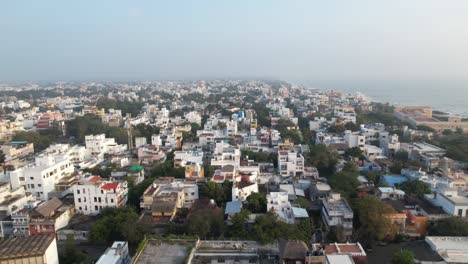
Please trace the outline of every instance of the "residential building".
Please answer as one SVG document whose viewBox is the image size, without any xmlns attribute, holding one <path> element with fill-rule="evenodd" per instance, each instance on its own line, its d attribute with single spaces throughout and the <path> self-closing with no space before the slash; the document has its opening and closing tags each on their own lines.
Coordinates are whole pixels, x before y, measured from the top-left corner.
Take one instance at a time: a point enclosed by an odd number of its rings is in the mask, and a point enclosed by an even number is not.
<svg viewBox="0 0 468 264">
<path fill-rule="evenodd" d="M 41 204 L 36 208 L 32 210 L 29 216 L 29 235 L 55 235 L 58 230 L 68 225 L 69 221 L 73 217 L 74 213 L 74 209 L 72 206 L 64 205 L 63 202 L 56 198 L 46 201 Z"/>
<path fill-rule="evenodd" d="M 343 198 L 338 193 L 334 193 L 328 198 L 322 200 L 322 219 L 325 224 L 327 228 L 336 227 L 341 227 L 343 231 L 343 237 L 348 238 L 352 235 L 353 225 L 353 211 L 347 201 Z"/>
<path fill-rule="evenodd" d="M 377 190 L 377 196 L 381 199 L 385 199 L 400 200 L 404 198 L 405 194 L 405 192 L 394 187 L 379 187 Z"/>
<path fill-rule="evenodd" d="M 4 164 L 7 166 L 12 166 L 16 168 L 19 163 L 19 161 L 30 155 L 34 154 L 34 147 L 33 143 L 29 143 L 26 141 L 12 141 L 6 144 L 5 144 L 0 147 L 0 151 L 4 154 Z"/>
<path fill-rule="evenodd" d="M 312 251 L 327 256 L 341 255 L 345 254 L 351 256 L 355 264 L 367 264 L 367 254 L 362 246 L 359 242 L 355 243 L 351 243 L 347 242 L 348 243 L 342 243 L 320 244 L 312 244 Z M 341 264 L 342 262 L 336 262 Z"/>
<path fill-rule="evenodd" d="M 226 166 L 227 165 L 231 165 L 235 168 L 239 167 L 241 155 L 240 149 L 232 146 L 227 143 L 222 142 L 218 142 L 215 147 L 211 161 L 211 166 L 220 167 Z"/>
<path fill-rule="evenodd" d="M 350 130 L 346 130 L 348 131 L 345 131 L 344 139 L 346 142 L 348 146 L 348 148 L 359 147 L 363 151 L 366 143 L 366 137 L 357 132 L 351 132 Z"/>
<path fill-rule="evenodd" d="M 252 182 L 252 181 L 245 180 L 241 180 L 233 183 L 232 190 L 232 201 L 234 201 L 239 200 L 243 202 L 246 201 L 247 197 L 251 195 L 253 193 L 258 193 L 258 185 L 256 181 Z"/>
<path fill-rule="evenodd" d="M 27 203 L 33 199 L 31 194 L 25 192 L 25 187 L 21 186 L 15 189 L 11 189 L 10 184 L 5 182 L 0 182 L 0 215 L 9 216 L 15 211 L 24 207 Z"/>
<path fill-rule="evenodd" d="M 105 134 L 99 134 L 97 135 L 89 135 L 85 136 L 85 141 L 86 149 L 90 151 L 93 155 L 100 155 L 117 153 L 122 152 L 127 150 L 127 145 L 120 145 L 116 143 L 114 138 L 106 138 Z"/>
<path fill-rule="evenodd" d="M 127 182 L 115 182 L 103 180 L 100 176 L 89 176 L 89 177 L 82 179 L 73 186 L 74 199 L 76 212 L 86 215 L 98 215 L 104 208 L 111 207 L 116 208 L 124 206 L 126 205 L 128 192 Z"/>
<path fill-rule="evenodd" d="M 468 197 L 461 195 L 458 190 L 454 189 L 440 189 L 433 193 L 435 194 L 425 195 L 425 197 L 431 202 L 435 205 L 441 207 L 447 213 L 454 216 L 468 217 Z"/>
<path fill-rule="evenodd" d="M 14 190 L 21 186 L 25 186 L 27 192 L 32 193 L 32 195 L 38 199 L 45 200 L 49 200 L 49 194 L 55 190 L 55 185 L 60 182 L 63 178 L 68 176 L 74 172 L 74 163 L 69 155 L 58 153 L 47 154 L 49 153 L 42 153 L 35 158 L 35 162 L 8 173 L 10 174 L 11 185 Z"/>
<path fill-rule="evenodd" d="M 157 162 L 161 162 L 165 161 L 166 157 L 166 155 L 164 151 L 158 146 L 150 145 L 146 145 L 138 148 L 137 154 L 139 163 L 145 165 L 149 165 Z"/>
<path fill-rule="evenodd" d="M 384 155 L 390 157 L 394 157 L 394 156 L 400 149 L 400 144 L 398 135 L 394 134 L 390 135 L 390 133 L 388 132 L 380 132 L 379 135 L 379 145 L 382 150 Z"/>
<path fill-rule="evenodd" d="M 204 178 L 204 168 L 202 164 L 198 163 L 191 162 L 187 162 L 185 165 L 185 178 L 188 179 L 200 179 Z"/>
<path fill-rule="evenodd" d="M 128 243 L 125 241 L 115 241 L 112 245 L 111 247 L 107 248 L 104 254 L 100 257 L 96 263 L 97 264 L 130 264 L 131 262 L 131 258 L 129 252 Z"/>
<path fill-rule="evenodd" d="M 287 192 L 270 192 L 267 196 L 267 211 L 271 211 L 275 213 L 279 218 L 281 220 L 287 223 L 292 224 L 294 223 L 294 217 L 291 204 L 290 205 L 288 194 Z"/>
<path fill-rule="evenodd" d="M 36 235 L 38 236 L 23 237 L 19 237 L 11 239 L 0 240 L 0 263 L 20 263 L 53 264 L 59 264 L 57 246 L 55 236 L 49 235 Z"/>
<path fill-rule="evenodd" d="M 289 177 L 298 175 L 303 174 L 304 170 L 304 158 L 302 154 L 294 150 L 291 150 L 287 151 L 278 151 L 278 166 L 280 173 L 281 177 Z"/>
<path fill-rule="evenodd" d="M 177 180 L 172 177 L 164 177 L 158 179 L 146 189 L 141 198 L 140 205 L 141 208 L 152 215 L 152 222 L 157 223 L 171 221 L 179 208 L 190 208 L 199 197 L 198 188 L 197 184 L 195 182 L 186 180 Z"/>
<path fill-rule="evenodd" d="M 415 143 L 407 143 L 401 144 L 401 149 L 407 151 L 409 154 L 409 159 L 420 162 L 429 170 L 436 168 L 439 164 L 440 160 L 445 156 L 446 150 L 430 144 L 423 142 L 419 142 Z"/>
<path fill-rule="evenodd" d="M 460 237 L 438 236 L 426 236 L 425 239 L 426 243 L 431 247 L 433 251 L 437 252 L 442 259 L 446 262 L 443 263 L 453 264 L 468 263 L 468 251 L 466 250 L 468 247 L 468 237 Z"/>
<path fill-rule="evenodd" d="M 175 168 L 184 167 L 188 163 L 194 163 L 203 164 L 203 151 L 193 150 L 189 151 L 175 151 L 174 154 L 174 166 Z"/>
</svg>

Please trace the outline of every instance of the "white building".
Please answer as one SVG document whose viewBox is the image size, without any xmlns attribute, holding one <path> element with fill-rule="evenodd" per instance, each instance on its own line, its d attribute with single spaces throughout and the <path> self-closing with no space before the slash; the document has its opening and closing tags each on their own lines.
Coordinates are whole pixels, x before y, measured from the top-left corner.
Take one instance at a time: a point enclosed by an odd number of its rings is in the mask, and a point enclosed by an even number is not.
<svg viewBox="0 0 468 264">
<path fill-rule="evenodd" d="M 231 165 L 235 168 L 239 167 L 241 155 L 240 149 L 232 146 L 227 143 L 221 142 L 216 143 L 216 144 L 212 159 L 211 160 L 211 166 L 215 166 L 222 167 L 227 165 Z"/>
<path fill-rule="evenodd" d="M 4 215 L 8 216 L 11 215 L 13 211 L 23 208 L 28 202 L 32 200 L 31 194 L 25 192 L 23 185 L 15 189 L 11 189 L 9 183 L 4 183 L 0 182 L 0 215 Z"/>
<path fill-rule="evenodd" d="M 429 199 L 434 205 L 439 206 L 447 213 L 454 216 L 468 217 L 468 197 L 460 195 L 457 190 L 453 189 L 439 189 L 432 195 L 425 195 L 425 197 Z"/>
<path fill-rule="evenodd" d="M 293 176 L 304 173 L 304 159 L 303 155 L 293 150 L 288 150 L 290 151 L 278 151 L 278 166 L 280 173 L 281 177 L 288 177 Z"/>
<path fill-rule="evenodd" d="M 117 241 L 113 243 L 111 247 L 106 250 L 104 254 L 100 257 L 96 264 L 127 264 L 131 262 L 131 258 L 129 252 L 128 243 L 125 241 Z"/>
<path fill-rule="evenodd" d="M 122 152 L 127 150 L 127 145 L 120 145 L 116 143 L 114 138 L 107 138 L 106 139 L 105 134 L 101 134 L 97 135 L 89 135 L 85 136 L 85 141 L 86 149 L 92 151 L 90 152 L 94 155 L 98 155 L 111 154 Z"/>
<path fill-rule="evenodd" d="M 343 235 L 347 237 L 352 236 L 353 222 L 353 211 L 350 206 L 344 198 L 341 198 L 340 194 L 334 192 L 329 198 L 322 200 L 323 207 L 322 208 L 322 219 L 326 226 L 329 228 L 333 226 L 341 226 L 343 229 Z"/>
<path fill-rule="evenodd" d="M 203 153 L 204 152 L 200 151 L 190 150 L 192 151 L 175 151 L 174 154 L 174 167 L 178 168 L 179 167 L 184 167 L 188 163 L 193 163 L 202 164 L 203 162 Z"/>
<path fill-rule="evenodd" d="M 394 187 L 379 187 L 377 193 L 377 194 L 380 199 L 384 199 L 399 200 L 403 199 L 405 195 L 405 192 Z"/>
<path fill-rule="evenodd" d="M 146 137 L 135 137 L 135 148 L 137 148 L 141 146 L 147 145 L 147 141 Z"/>
<path fill-rule="evenodd" d="M 234 182 L 232 188 L 232 201 L 234 201 L 239 200 L 243 202 L 246 201 L 247 197 L 251 195 L 253 193 L 258 193 L 258 186 L 257 182 L 248 182 L 240 181 L 238 182 Z"/>
<path fill-rule="evenodd" d="M 102 180 L 102 178 L 98 176 L 91 176 L 81 180 L 73 186 L 74 199 L 76 211 L 85 215 L 96 215 L 100 213 L 103 208 L 112 207 L 116 208 L 124 206 L 127 201 L 127 195 L 128 191 L 127 186 L 127 182 L 114 182 Z"/>
<path fill-rule="evenodd" d="M 35 162 L 23 167 L 9 173 L 11 185 L 14 190 L 22 186 L 24 186 L 28 192 L 38 199 L 45 200 L 49 200 L 49 193 L 55 190 L 55 185 L 63 178 L 74 172 L 74 165 L 69 155 L 65 154 L 51 154 L 43 153 L 36 157 Z"/>
<path fill-rule="evenodd" d="M 375 160 L 376 158 L 381 157 L 383 156 L 383 152 L 380 148 L 373 145 L 365 145 L 364 148 L 364 155 L 371 161 Z"/>
<path fill-rule="evenodd" d="M 354 133 L 349 130 L 348 129 L 345 133 L 344 138 L 349 148 L 358 147 L 362 150 L 364 150 L 365 143 L 366 141 L 364 136 L 358 133 Z"/>
<path fill-rule="evenodd" d="M 468 263 L 468 237 L 458 237 L 436 236 L 426 236 L 425 241 L 434 251 L 438 253 L 440 257 L 444 260 L 444 263 L 453 264 L 458 263 L 456 264 L 463 263 Z"/>
<path fill-rule="evenodd" d="M 270 192 L 267 196 L 267 211 L 272 211 L 283 221 L 287 223 L 292 224 L 294 223 L 294 216 L 293 212 L 292 207 L 289 201 L 287 192 Z"/>
<path fill-rule="evenodd" d="M 387 156 L 392 157 L 400 150 L 400 144 L 398 135 L 394 134 L 390 135 L 389 132 L 381 132 L 379 135 L 379 145 L 382 150 L 383 150 L 383 154 Z"/>
</svg>

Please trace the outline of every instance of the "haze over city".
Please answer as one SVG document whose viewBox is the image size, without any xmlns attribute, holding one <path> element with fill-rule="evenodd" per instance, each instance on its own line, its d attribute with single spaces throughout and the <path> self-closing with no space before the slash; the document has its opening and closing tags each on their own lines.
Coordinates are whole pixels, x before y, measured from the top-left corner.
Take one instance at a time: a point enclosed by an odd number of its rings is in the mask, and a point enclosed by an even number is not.
<svg viewBox="0 0 468 264">
<path fill-rule="evenodd" d="M 113 80 L 195 79 L 232 78 L 259 78 L 293 80 L 428 80 L 467 79 L 468 65 L 468 15 L 468 1 L 447 1 L 426 0 L 368 1 L 187 1 L 93 1 L 85 0 L 71 3 L 62 1 L 3 1 L 0 5 L 0 81 Z"/>
</svg>

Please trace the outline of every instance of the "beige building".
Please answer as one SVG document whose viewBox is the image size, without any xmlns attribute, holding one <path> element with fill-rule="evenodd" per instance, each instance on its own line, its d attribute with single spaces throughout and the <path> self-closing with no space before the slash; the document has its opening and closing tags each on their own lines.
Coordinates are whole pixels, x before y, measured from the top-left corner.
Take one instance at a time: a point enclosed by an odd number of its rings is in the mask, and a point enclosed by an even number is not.
<svg viewBox="0 0 468 264">
<path fill-rule="evenodd" d="M 408 106 L 404 107 L 396 107 L 394 111 L 394 116 L 400 120 L 408 123 L 415 127 L 420 126 L 427 126 L 433 129 L 438 132 L 442 132 L 445 130 L 451 130 L 462 129 L 464 133 L 468 133 L 468 122 L 463 122 L 462 118 L 458 116 L 440 116 L 434 117 L 433 115 L 432 108 L 427 106 Z"/>
<path fill-rule="evenodd" d="M 0 240 L 0 264 L 58 264 L 58 254 L 55 236 L 51 235 L 38 235 L 21 238 L 17 238 Z"/>
</svg>

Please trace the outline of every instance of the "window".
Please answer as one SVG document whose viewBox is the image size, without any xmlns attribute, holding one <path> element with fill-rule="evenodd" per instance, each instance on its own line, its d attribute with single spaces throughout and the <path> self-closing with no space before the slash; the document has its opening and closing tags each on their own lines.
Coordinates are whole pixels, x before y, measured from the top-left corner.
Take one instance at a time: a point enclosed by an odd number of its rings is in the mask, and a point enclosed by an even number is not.
<svg viewBox="0 0 468 264">
<path fill-rule="evenodd" d="M 81 203 L 81 198 L 78 198 L 78 202 Z"/>
<path fill-rule="evenodd" d="M 34 177 L 30 177 L 30 180 L 34 180 Z"/>
<path fill-rule="evenodd" d="M 94 202 L 97 202 L 97 197 L 94 197 Z"/>
<path fill-rule="evenodd" d="M 101 203 L 101 197 L 99 197 L 98 200 L 99 203 Z"/>
<path fill-rule="evenodd" d="M 79 207 L 80 212 L 82 209 L 82 207 Z"/>
<path fill-rule="evenodd" d="M 83 194 L 85 194 L 85 189 L 83 189 Z"/>
<path fill-rule="evenodd" d="M 42 185 L 40 184 L 38 184 L 38 187 L 42 187 Z"/>
<path fill-rule="evenodd" d="M 77 190 L 77 194 L 80 194 L 80 190 Z"/>
<path fill-rule="evenodd" d="M 114 203 L 114 199 L 111 199 L 111 203 Z"/>
<path fill-rule="evenodd" d="M 458 211 L 458 216 L 462 216 L 463 211 L 464 210 L 460 209 Z"/>
<path fill-rule="evenodd" d="M 98 211 L 98 206 L 95 206 L 95 211 Z"/>
</svg>

